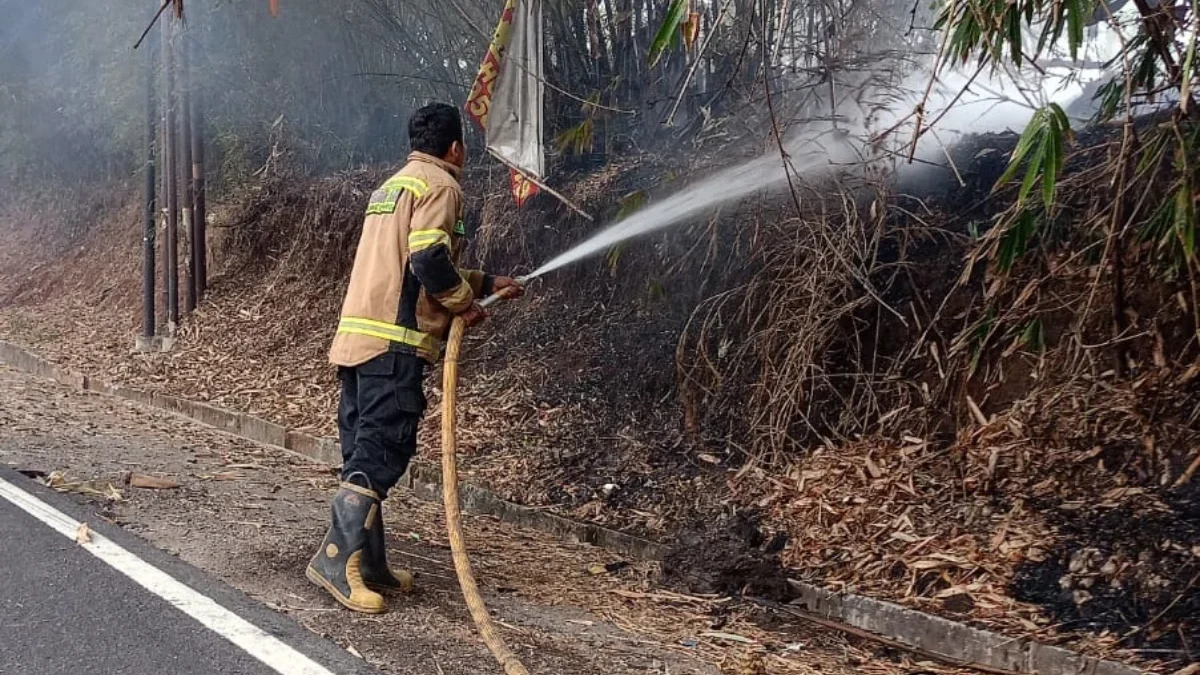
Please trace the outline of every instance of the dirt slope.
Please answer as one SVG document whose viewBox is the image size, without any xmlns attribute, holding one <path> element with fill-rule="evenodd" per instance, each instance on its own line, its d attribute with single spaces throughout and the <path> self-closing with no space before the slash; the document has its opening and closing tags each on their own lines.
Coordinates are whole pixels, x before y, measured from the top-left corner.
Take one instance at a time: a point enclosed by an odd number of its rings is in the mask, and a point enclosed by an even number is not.
<svg viewBox="0 0 1200 675">
<path fill-rule="evenodd" d="M 524 303 L 497 311 L 488 328 L 471 337 L 460 405 L 467 475 L 515 501 L 678 543 L 663 572 L 678 587 L 704 593 L 782 593 L 784 575 L 892 600 L 980 625 L 1130 660 L 1156 659 L 1165 673 L 1192 659 L 1200 634 L 1200 477 L 1194 477 L 1200 432 L 1200 366 L 1173 288 L 1147 273 L 1133 281 L 1140 332 L 1127 342 L 1140 368 L 1134 377 L 1114 378 L 1105 364 L 1108 327 L 1101 316 L 1081 354 L 996 340 L 971 354 L 954 337 L 980 318 L 978 282 L 959 286 L 974 227 L 1004 206 L 987 198 L 1012 138 L 962 150 L 958 167 L 966 187 L 935 177 L 897 186 L 886 217 L 912 240 L 885 239 L 880 254 L 896 282 L 879 286 L 903 323 L 860 297 L 839 324 L 860 327 L 829 343 L 825 370 L 857 367 L 852 355 L 865 352 L 900 364 L 860 390 L 881 399 L 870 434 L 786 444 L 771 456 L 747 451 L 754 429 L 735 425 L 770 411 L 749 408 L 755 388 L 721 399 L 720 352 L 739 349 L 736 323 L 704 366 L 717 374 L 697 399 L 676 365 L 693 358 L 680 337 L 701 320 L 718 327 L 736 316 L 703 312 L 711 298 L 728 296 L 750 308 L 756 295 L 736 295 L 778 259 L 759 256 L 750 244 L 783 231 L 788 204 L 756 203 L 625 247 L 544 280 Z M 218 202 L 220 247 L 210 298 L 183 327 L 179 348 L 167 356 L 128 353 L 137 322 L 137 219 L 106 217 L 74 256 L 30 240 L 26 253 L 0 267 L 0 333 L 74 367 L 134 386 L 155 388 L 259 414 L 291 426 L 331 433 L 336 385 L 325 358 L 365 196 L 383 172 L 376 169 L 313 179 L 279 176 Z M 479 171 L 469 177 L 474 254 L 500 269 L 522 271 L 588 230 L 545 202 L 515 213 L 507 203 L 502 172 Z M 603 215 L 615 215 L 625 196 L 660 180 L 668 188 L 683 172 L 648 161 L 612 166 L 572 181 L 572 195 Z M 1051 346 L 1069 323 L 1062 299 L 1088 293 L 1094 284 L 1084 269 L 1066 264 L 1029 274 L 1037 314 Z M 860 403 L 831 385 L 819 391 L 824 416 Z M 435 449 L 437 386 L 434 378 L 422 453 Z M 945 373 L 977 359 L 977 375 L 964 384 Z M 1084 158 L 1067 168 L 1082 184 L 1094 180 Z M 33 276 L 16 271 L 30 259 L 46 261 Z M 1026 297 L 1016 282 L 1010 306 Z M 1067 361 L 1088 362 L 1086 373 Z"/>
</svg>

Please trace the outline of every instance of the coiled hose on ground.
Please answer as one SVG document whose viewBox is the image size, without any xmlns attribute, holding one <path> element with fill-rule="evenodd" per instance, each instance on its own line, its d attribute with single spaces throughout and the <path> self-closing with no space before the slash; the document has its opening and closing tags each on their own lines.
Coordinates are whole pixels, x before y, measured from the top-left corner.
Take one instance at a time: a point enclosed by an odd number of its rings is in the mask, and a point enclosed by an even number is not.
<svg viewBox="0 0 1200 675">
<path fill-rule="evenodd" d="M 504 669 L 506 675 L 529 675 L 529 671 L 511 651 L 497 632 L 479 592 L 471 567 L 462 531 L 457 472 L 456 411 L 457 364 L 466 323 L 456 316 L 452 323 L 444 359 L 443 375 L 442 426 L 442 472 L 443 492 L 447 529 L 457 576 L 467 605 L 473 620 L 485 644 Z"/>
</svg>

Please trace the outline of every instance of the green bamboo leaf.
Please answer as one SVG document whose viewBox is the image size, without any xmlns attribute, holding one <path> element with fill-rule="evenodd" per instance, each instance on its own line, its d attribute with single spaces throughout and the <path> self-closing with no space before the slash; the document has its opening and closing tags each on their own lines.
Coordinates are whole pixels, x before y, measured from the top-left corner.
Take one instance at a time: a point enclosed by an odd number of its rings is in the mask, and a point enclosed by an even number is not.
<svg viewBox="0 0 1200 675">
<path fill-rule="evenodd" d="M 1021 333 L 1018 344 L 1023 347 L 1035 351 L 1040 352 L 1044 350 L 1044 331 L 1041 319 L 1035 318 L 1027 323 Z"/>
<path fill-rule="evenodd" d="M 1166 150 L 1169 131 L 1161 130 L 1154 135 L 1148 144 L 1145 152 L 1143 152 L 1135 168 L 1135 173 L 1140 174 L 1144 173 L 1152 166 L 1159 164 Z"/>
<path fill-rule="evenodd" d="M 1061 38 L 1065 23 L 1063 17 L 1063 13 L 1062 0 L 1055 3 L 1053 11 L 1048 18 L 1048 27 L 1051 32 L 1051 38 L 1049 42 L 1052 44 L 1057 43 Z"/>
<path fill-rule="evenodd" d="M 1051 103 L 1050 106 L 1055 122 L 1055 130 L 1061 140 L 1059 147 L 1059 165 L 1061 169 L 1063 163 L 1065 148 L 1066 144 L 1074 141 L 1074 136 L 1070 121 L 1065 112 L 1057 103 Z"/>
<path fill-rule="evenodd" d="M 1034 115 L 1023 132 L 1014 151 L 1009 164 L 1003 175 L 997 180 L 996 187 L 1002 186 L 1012 180 L 1017 173 L 1022 162 L 1028 154 L 1032 147 L 1035 139 L 1039 136 L 1040 131 L 1044 124 L 1045 112 L 1040 108 Z"/>
<path fill-rule="evenodd" d="M 1065 0 L 1067 13 L 1068 29 L 1068 42 L 1071 58 L 1076 60 L 1079 47 L 1082 45 L 1084 37 L 1083 30 L 1084 25 L 1083 8 L 1083 0 Z"/>
<path fill-rule="evenodd" d="M 1181 74 L 1181 81 L 1180 100 L 1181 110 L 1186 114 L 1188 105 L 1190 105 L 1191 85 L 1194 75 L 1197 47 L 1197 42 L 1200 30 L 1192 30 Z M 1197 3 L 1193 0 L 1193 16 L 1196 16 L 1200 8 Z"/>
<path fill-rule="evenodd" d="M 1112 119 L 1121 108 L 1124 101 L 1125 84 L 1123 79 L 1117 77 L 1101 87 L 1093 97 L 1100 100 L 1096 115 L 1097 121 L 1106 121 Z"/>
<path fill-rule="evenodd" d="M 686 0 L 674 0 L 669 8 L 665 19 L 652 42 L 648 56 L 649 65 L 653 68 L 666 50 L 674 41 L 678 33 L 678 29 L 683 19 L 686 7 Z"/>
<path fill-rule="evenodd" d="M 1160 206 L 1141 228 L 1140 237 L 1142 241 L 1150 241 L 1155 243 L 1157 249 L 1161 251 L 1169 248 L 1173 241 L 1175 221 L 1176 200 L 1169 199 L 1163 201 Z"/>
<path fill-rule="evenodd" d="M 1045 208 L 1049 212 L 1053 206 L 1057 180 L 1062 164 L 1063 140 L 1062 131 L 1057 122 L 1053 117 L 1044 139 L 1047 146 L 1047 150 L 1044 162 L 1044 169 L 1042 177 L 1042 195 Z"/>
<path fill-rule="evenodd" d="M 1063 108 L 1058 103 L 1050 103 L 1048 106 L 1050 113 L 1057 122 L 1065 137 L 1071 137 L 1070 121 Z"/>
<path fill-rule="evenodd" d="M 1135 89 L 1139 87 L 1149 89 L 1153 89 L 1159 72 L 1159 55 L 1157 49 L 1151 49 L 1148 44 L 1143 50 L 1139 63 L 1132 78 Z"/>
<path fill-rule="evenodd" d="M 1041 53 L 1044 51 L 1046 44 L 1050 41 L 1050 37 L 1052 30 L 1052 22 L 1046 22 L 1043 26 L 1039 38 L 1037 46 L 1037 53 Z M 1026 21 L 1030 23 L 1032 22 L 1032 18 L 1027 15 Z M 1028 3 L 1031 8 L 1033 3 Z"/>
<path fill-rule="evenodd" d="M 1047 211 L 1052 208 L 1056 191 L 1057 182 L 1061 175 L 1065 164 L 1065 147 L 1073 138 L 1070 121 L 1065 112 L 1058 104 L 1052 103 L 1047 107 L 1048 113 L 1048 123 L 1046 131 L 1046 139 L 1048 151 L 1045 161 L 1045 168 L 1043 174 L 1043 200 Z"/>
<path fill-rule="evenodd" d="M 1022 43 L 1022 22 L 1018 11 L 1011 10 L 1006 13 L 1009 34 L 1008 37 L 1012 61 L 1019 68 L 1022 64 L 1022 58 L 1023 54 Z"/>
<path fill-rule="evenodd" d="M 1176 234 L 1182 247 L 1185 258 L 1190 260 L 1194 258 L 1196 251 L 1196 229 L 1195 216 L 1192 206 L 1191 191 L 1186 180 L 1176 192 L 1174 213 L 1175 219 L 1174 225 Z"/>
<path fill-rule="evenodd" d="M 978 40 L 978 35 L 975 29 L 973 18 L 967 17 L 955 26 L 950 45 L 951 54 L 954 60 L 965 63 L 969 58 Z"/>
<path fill-rule="evenodd" d="M 948 5 L 938 16 L 935 22 L 934 27 L 935 31 L 940 31 L 948 27 L 952 13 L 952 7 Z"/>
<path fill-rule="evenodd" d="M 997 61 L 1003 60 L 1004 52 L 1004 48 L 1007 43 L 1007 34 L 1001 30 L 995 30 L 992 42 L 992 58 Z"/>
<path fill-rule="evenodd" d="M 1024 203 L 1030 192 L 1039 174 L 1044 173 L 1044 161 L 1047 151 L 1047 147 L 1048 143 L 1047 138 L 1043 136 L 1036 151 L 1030 160 L 1026 173 L 1021 185 L 1018 195 L 1018 204 Z"/>
<path fill-rule="evenodd" d="M 998 245 L 995 263 L 997 270 L 1003 273 L 1010 271 L 1017 259 L 1028 251 L 1029 244 L 1033 239 L 1037 232 L 1039 222 L 1035 215 L 1027 209 L 1023 209 L 1018 216 L 1007 224 Z"/>
</svg>

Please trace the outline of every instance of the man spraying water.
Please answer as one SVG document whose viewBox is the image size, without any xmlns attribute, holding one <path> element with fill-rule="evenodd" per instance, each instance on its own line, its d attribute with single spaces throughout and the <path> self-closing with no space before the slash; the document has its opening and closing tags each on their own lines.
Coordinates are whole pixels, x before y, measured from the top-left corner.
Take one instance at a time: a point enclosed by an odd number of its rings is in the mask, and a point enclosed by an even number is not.
<svg viewBox="0 0 1200 675">
<path fill-rule="evenodd" d="M 466 158 L 461 119 L 456 107 L 441 103 L 425 106 L 414 113 L 407 124 L 412 153 L 407 164 L 371 195 L 336 335 L 330 351 L 330 360 L 338 369 L 341 386 L 338 423 L 343 460 L 341 485 L 332 502 L 331 526 L 307 568 L 306 576 L 351 610 L 378 614 L 387 608 L 380 591 L 400 590 L 411 584 L 411 574 L 393 572 L 386 561 L 382 501 L 404 473 L 416 451 L 417 427 L 427 404 L 422 385 L 426 365 L 437 362 L 451 321 L 456 315 L 472 326 L 486 317 L 479 299 L 495 294 L 512 299 L 523 294 L 522 286 L 511 278 L 457 267 L 463 244 L 463 197 L 458 180 Z"/>
<path fill-rule="evenodd" d="M 462 193 L 457 180 L 466 157 L 459 112 L 447 104 L 434 104 L 417 111 L 408 123 L 413 152 L 407 165 L 372 194 L 330 359 L 338 367 L 342 387 L 338 422 L 343 459 L 342 484 L 333 501 L 331 528 L 307 569 L 307 578 L 329 591 L 342 604 L 359 612 L 378 613 L 386 608 L 379 590 L 400 589 L 410 583 L 409 575 L 392 573 L 385 559 L 381 501 L 404 473 L 416 449 L 416 430 L 426 405 L 422 384 L 425 366 L 438 360 L 453 317 L 461 317 L 468 327 L 483 319 L 485 306 L 498 299 L 520 297 L 527 281 L 596 254 L 617 243 L 677 224 L 753 192 L 775 189 L 787 182 L 779 157 L 768 154 L 722 170 L 598 232 L 520 279 L 457 269 L 462 246 Z M 796 153 L 789 164 L 794 171 L 824 171 L 830 163 L 829 152 Z M 796 141 L 793 149 L 800 150 L 807 144 Z"/>
</svg>

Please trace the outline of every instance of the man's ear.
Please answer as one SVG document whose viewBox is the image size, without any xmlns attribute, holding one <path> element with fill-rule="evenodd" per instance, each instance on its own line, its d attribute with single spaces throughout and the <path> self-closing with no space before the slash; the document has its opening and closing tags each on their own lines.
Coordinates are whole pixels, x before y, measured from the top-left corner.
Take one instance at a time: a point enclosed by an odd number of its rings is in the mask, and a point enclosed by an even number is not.
<svg viewBox="0 0 1200 675">
<path fill-rule="evenodd" d="M 465 165 L 466 155 L 465 145 L 460 141 L 454 141 L 451 146 L 447 154 L 447 160 L 461 167 L 461 166 Z"/>
</svg>

